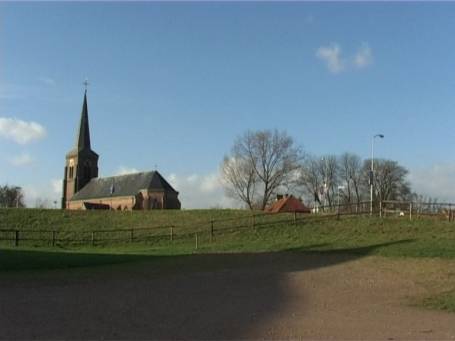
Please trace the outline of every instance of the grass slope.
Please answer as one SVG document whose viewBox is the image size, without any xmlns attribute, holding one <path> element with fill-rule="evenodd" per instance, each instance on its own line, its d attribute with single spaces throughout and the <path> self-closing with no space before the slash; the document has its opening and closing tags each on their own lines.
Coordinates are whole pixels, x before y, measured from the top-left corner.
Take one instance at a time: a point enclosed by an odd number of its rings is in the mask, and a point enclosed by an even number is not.
<svg viewBox="0 0 455 341">
<path fill-rule="evenodd" d="M 20 236 L 45 238 L 46 242 L 34 240 L 20 242 L 21 249 L 38 247 L 44 251 L 68 251 L 100 254 L 131 255 L 173 255 L 198 253 L 235 252 L 256 252 L 289 250 L 310 251 L 330 251 L 352 250 L 377 245 L 369 254 L 396 257 L 430 257 L 455 258 L 455 223 L 436 219 L 418 219 L 411 221 L 405 218 L 388 218 L 382 219 L 366 216 L 334 218 L 321 218 L 308 215 L 301 216 L 297 224 L 293 224 L 293 214 L 260 216 L 255 218 L 253 228 L 251 214 L 243 210 L 198 210 L 133 212 L 37 210 L 30 209 L 0 210 L 0 229 L 9 228 L 38 231 L 34 233 L 28 232 Z M 173 240 L 171 241 L 169 227 L 152 229 L 152 233 L 138 230 L 134 232 L 134 243 L 130 242 L 130 228 L 158 227 L 162 225 L 168 226 L 173 225 Z M 59 230 L 57 247 L 50 247 L 50 236 L 42 230 Z M 90 231 L 106 231 L 97 237 L 109 239 L 96 242 L 93 248 L 90 239 Z M 0 246 L 5 249 L 15 249 L 12 240 L 0 241 Z M 65 237 L 86 236 L 78 243 L 68 243 Z M 214 221 L 214 236 L 210 241 L 211 220 Z M 198 232 L 198 248 L 196 249 L 195 232 Z M 0 265 L 0 269 L 5 270 L 12 267 Z M 122 229 L 122 232 L 114 232 L 113 229 Z"/>
</svg>

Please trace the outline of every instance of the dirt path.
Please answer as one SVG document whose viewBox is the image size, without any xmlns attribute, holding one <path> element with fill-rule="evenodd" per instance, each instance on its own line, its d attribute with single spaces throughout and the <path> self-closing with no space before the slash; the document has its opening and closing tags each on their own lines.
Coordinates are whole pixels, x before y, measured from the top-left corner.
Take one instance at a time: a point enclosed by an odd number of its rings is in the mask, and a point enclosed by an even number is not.
<svg viewBox="0 0 455 341">
<path fill-rule="evenodd" d="M 426 294 L 428 290 L 421 278 L 422 273 L 431 272 L 430 276 L 436 276 L 437 272 L 423 269 L 421 265 L 428 269 L 454 267 L 454 262 L 397 261 L 374 257 L 358 258 L 354 256 L 327 254 L 278 253 L 274 254 L 224 255 L 202 255 L 184 258 L 163 267 L 153 262 L 99 268 L 86 271 L 55 271 L 26 278 L 14 275 L 0 278 L 0 339 L 231 339 L 248 338 L 287 339 L 291 338 L 324 339 L 455 339 L 455 314 L 412 308 L 408 298 Z"/>
</svg>

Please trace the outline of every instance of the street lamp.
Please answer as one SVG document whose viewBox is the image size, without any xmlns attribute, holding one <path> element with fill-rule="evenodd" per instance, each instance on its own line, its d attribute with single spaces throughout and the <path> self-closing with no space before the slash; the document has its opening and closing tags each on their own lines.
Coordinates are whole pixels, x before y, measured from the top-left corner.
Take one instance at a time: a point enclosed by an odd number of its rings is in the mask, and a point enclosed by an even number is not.
<svg viewBox="0 0 455 341">
<path fill-rule="evenodd" d="M 324 177 L 323 182 L 324 180 L 323 187 L 323 193 L 324 197 L 323 206 L 323 210 L 325 213 L 327 203 L 327 199 L 328 183 L 328 159 L 324 157 L 322 157 L 321 160 L 323 163 L 323 173 Z"/>
<path fill-rule="evenodd" d="M 383 139 L 385 135 L 381 134 L 377 134 L 372 137 L 371 154 L 371 169 L 369 178 L 370 184 L 370 215 L 372 215 L 373 211 L 373 189 L 374 171 L 374 144 L 375 138 L 379 137 L 379 138 Z"/>
</svg>

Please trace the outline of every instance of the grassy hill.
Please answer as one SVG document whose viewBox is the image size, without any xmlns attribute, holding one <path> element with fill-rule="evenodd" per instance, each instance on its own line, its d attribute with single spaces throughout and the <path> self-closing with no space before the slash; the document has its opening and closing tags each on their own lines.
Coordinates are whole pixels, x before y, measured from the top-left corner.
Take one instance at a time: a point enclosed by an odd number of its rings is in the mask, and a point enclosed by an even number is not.
<svg viewBox="0 0 455 341">
<path fill-rule="evenodd" d="M 95 249 L 99 252 L 163 254 L 185 254 L 195 252 L 197 232 L 197 252 L 244 252 L 275 251 L 295 249 L 316 251 L 343 250 L 353 252 L 358 248 L 373 247 L 372 253 L 387 256 L 455 258 L 455 223 L 433 218 L 417 219 L 410 221 L 406 217 L 381 219 L 376 217 L 362 216 L 345 216 L 338 220 L 334 217 L 325 217 L 309 215 L 298 215 L 295 222 L 293 214 L 266 215 L 256 212 L 254 218 L 251 212 L 243 210 L 195 210 L 119 212 L 113 211 L 72 211 L 25 209 L 1 209 L 0 214 L 0 229 L 11 229 L 20 231 L 20 246 L 48 248 L 52 246 L 52 231 L 55 231 L 55 247 L 62 249 L 80 250 Z M 9 248 L 14 246 L 14 232 L 0 232 L 0 239 L 12 239 L 0 241 L 0 245 Z"/>
</svg>

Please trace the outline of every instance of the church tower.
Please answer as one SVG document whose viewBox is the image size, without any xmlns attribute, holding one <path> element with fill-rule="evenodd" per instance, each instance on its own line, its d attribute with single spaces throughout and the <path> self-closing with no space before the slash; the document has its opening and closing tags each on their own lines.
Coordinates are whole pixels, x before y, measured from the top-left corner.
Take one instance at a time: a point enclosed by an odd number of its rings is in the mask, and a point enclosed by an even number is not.
<svg viewBox="0 0 455 341">
<path fill-rule="evenodd" d="M 88 117 L 87 96 L 87 90 L 85 90 L 79 128 L 76 138 L 76 144 L 74 148 L 67 153 L 64 173 L 63 188 L 62 207 L 63 209 L 67 208 L 67 202 L 82 188 L 93 178 L 98 177 L 98 162 L 99 156 L 91 149 Z"/>
</svg>

